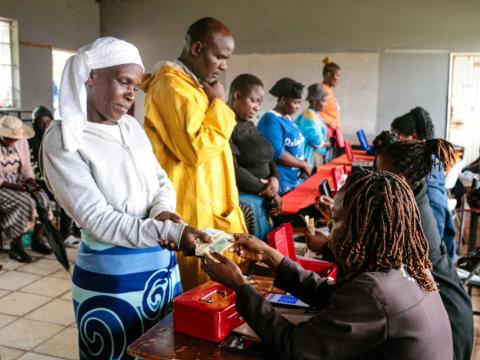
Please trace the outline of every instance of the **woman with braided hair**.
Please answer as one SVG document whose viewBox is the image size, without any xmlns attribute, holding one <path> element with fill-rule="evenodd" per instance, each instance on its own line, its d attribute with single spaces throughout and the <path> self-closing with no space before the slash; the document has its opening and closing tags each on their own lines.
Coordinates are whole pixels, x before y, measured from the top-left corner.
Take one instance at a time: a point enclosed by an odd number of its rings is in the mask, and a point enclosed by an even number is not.
<svg viewBox="0 0 480 360">
<path fill-rule="evenodd" d="M 432 139 L 424 141 L 409 141 L 393 143 L 388 145 L 382 149 L 376 159 L 376 165 L 379 170 L 390 171 L 405 178 L 415 195 L 415 200 L 420 211 L 420 215 L 423 231 L 429 244 L 428 256 L 432 264 L 432 275 L 438 286 L 441 298 L 448 314 L 452 331 L 455 360 L 470 359 L 473 341 L 473 318 L 471 302 L 459 280 L 454 266 L 447 256 L 447 252 L 439 234 L 427 194 L 426 178 L 432 170 L 436 161 L 446 166 L 452 161 L 454 154 L 454 147 L 448 142 L 441 139 Z"/>
<path fill-rule="evenodd" d="M 440 235 L 446 246 L 448 255 L 453 262 L 456 263 L 456 258 L 455 227 L 453 221 L 448 205 L 445 183 L 445 170 L 437 160 L 427 179 L 427 190 L 428 196 Z M 434 138 L 434 126 L 429 113 L 423 107 L 416 107 L 408 113 L 394 119 L 391 125 L 391 131 L 398 137 L 400 141 L 419 140 L 428 140 Z"/>
<path fill-rule="evenodd" d="M 406 182 L 394 174 L 387 172 L 360 171 L 351 175 L 342 189 L 335 198 L 330 226 L 329 244 L 338 263 L 345 275 L 337 280 L 336 285 L 329 285 L 326 279 L 304 269 L 263 242 L 251 236 L 238 236 L 235 245 L 236 253 L 246 259 L 265 262 L 276 275 L 274 285 L 292 294 L 320 310 L 307 321 L 294 325 L 284 318 L 246 281 L 237 265 L 220 254 L 213 253 L 204 259 L 204 268 L 212 278 L 232 288 L 236 293 L 236 309 L 277 358 L 288 359 L 394 359 L 451 360 L 453 355 L 450 328 L 447 315 L 429 270 L 428 245 L 421 227 L 420 217 L 413 193 Z"/>
</svg>

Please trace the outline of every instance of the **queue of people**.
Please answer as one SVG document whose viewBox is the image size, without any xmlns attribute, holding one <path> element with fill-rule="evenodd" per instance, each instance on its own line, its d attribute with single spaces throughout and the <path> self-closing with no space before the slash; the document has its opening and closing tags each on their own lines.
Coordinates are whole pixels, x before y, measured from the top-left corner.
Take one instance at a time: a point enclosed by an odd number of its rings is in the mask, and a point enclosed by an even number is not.
<svg viewBox="0 0 480 360">
<path fill-rule="evenodd" d="M 100 38 L 78 50 L 67 62 L 62 77 L 59 108 L 61 120 L 56 120 L 44 110 L 38 111 L 33 125 L 39 134 L 30 143 L 41 170 L 41 178 L 61 208 L 81 229 L 81 242 L 73 275 L 72 295 L 77 326 L 80 358 L 131 359 L 126 350 L 128 345 L 171 311 L 174 297 L 211 277 L 235 290 L 237 310 L 278 359 L 412 358 L 433 359 L 469 359 L 472 346 L 473 326 L 470 300 L 461 286 L 444 244 L 449 223 L 431 211 L 437 203 L 442 211 L 445 192 L 438 196 L 428 189 L 436 165 L 441 177 L 443 166 L 451 160 L 451 144 L 431 137 L 426 112 L 416 109 L 392 123 L 393 141 L 388 133 L 376 160 L 377 170 L 353 173 L 334 199 L 319 199 L 317 207 L 329 224 L 329 237 L 310 236 L 307 243 L 317 250 L 327 247 L 341 274 L 335 285 L 300 267 L 261 240 L 272 226 L 268 219 L 281 214 L 281 196 L 294 189 L 320 165 L 331 160 L 343 146 L 339 107 L 333 92 L 340 78 L 340 67 L 326 57 L 322 82 L 310 84 L 306 98 L 309 106 L 296 118 L 302 106 L 304 85 L 288 77 L 278 80 L 268 92 L 278 100 L 274 108 L 262 115 L 256 127 L 254 123 L 266 92 L 262 80 L 251 74 L 241 74 L 232 81 L 228 97 L 219 79 L 235 49 L 233 34 L 221 21 L 207 16 L 193 23 L 187 30 L 179 58 L 159 65 L 147 75 L 138 49 L 131 43 L 111 37 Z M 35 208 L 48 206 L 48 195 L 35 181 L 26 139 L 35 134 L 18 119 L 7 117 L 0 119 L 0 224 L 4 236 L 12 240 L 11 256 L 22 262 L 19 242 L 28 224 L 35 221 Z M 247 283 L 238 265 L 247 260 L 262 261 L 275 273 L 275 285 L 293 294 L 319 310 L 311 319 L 294 326 L 272 309 L 271 305 Z M 212 253 L 201 260 L 193 255 L 196 244 L 212 241 L 204 230 L 211 227 L 236 235 L 235 246 L 227 256 Z M 146 92 L 144 129 L 129 113 L 139 88 Z M 40 233 L 33 234 L 38 252 L 44 245 Z M 429 187 L 441 190 L 441 179 Z M 247 208 L 252 211 L 254 222 L 248 220 Z"/>
</svg>

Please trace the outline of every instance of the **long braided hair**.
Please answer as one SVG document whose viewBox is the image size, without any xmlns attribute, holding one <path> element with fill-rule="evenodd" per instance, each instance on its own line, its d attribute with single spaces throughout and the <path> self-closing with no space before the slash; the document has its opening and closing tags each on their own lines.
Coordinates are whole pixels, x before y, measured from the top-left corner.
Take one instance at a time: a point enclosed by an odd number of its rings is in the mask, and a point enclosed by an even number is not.
<svg viewBox="0 0 480 360">
<path fill-rule="evenodd" d="M 433 139 L 424 141 L 412 141 L 398 142 L 387 145 L 380 151 L 379 156 L 388 161 L 390 165 L 405 177 L 414 191 L 416 191 L 426 176 L 430 174 L 435 166 L 436 158 L 440 164 L 437 165 L 449 166 L 454 162 L 455 156 L 455 150 L 453 145 L 447 141 L 442 139 Z"/>
<path fill-rule="evenodd" d="M 348 179 L 342 191 L 344 193 L 343 206 L 345 217 L 341 233 L 331 245 L 336 258 L 346 270 L 354 272 L 385 271 L 405 267 L 409 275 L 414 278 L 421 287 L 427 291 L 433 291 L 437 288 L 434 283 L 424 270 L 432 268 L 428 256 L 428 244 L 421 227 L 420 216 L 413 193 L 407 183 L 398 176 L 392 173 L 383 171 L 360 171 L 352 174 Z"/>
</svg>

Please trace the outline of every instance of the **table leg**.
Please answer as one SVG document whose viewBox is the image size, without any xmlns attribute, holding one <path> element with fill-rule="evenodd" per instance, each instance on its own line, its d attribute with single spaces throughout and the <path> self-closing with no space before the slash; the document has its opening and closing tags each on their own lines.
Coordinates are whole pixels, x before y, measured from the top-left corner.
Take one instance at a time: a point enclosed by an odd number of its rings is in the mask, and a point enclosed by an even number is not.
<svg viewBox="0 0 480 360">
<path fill-rule="evenodd" d="M 478 218 L 478 214 L 473 212 L 471 212 L 470 219 L 470 231 L 468 247 L 468 252 L 469 252 L 475 249 L 476 247 Z"/>
<path fill-rule="evenodd" d="M 460 215 L 459 237 L 459 245 L 457 248 L 457 254 L 461 257 L 461 253 L 464 239 L 463 236 L 465 221 L 465 199 L 466 197 L 464 193 L 461 198 Z"/>
</svg>

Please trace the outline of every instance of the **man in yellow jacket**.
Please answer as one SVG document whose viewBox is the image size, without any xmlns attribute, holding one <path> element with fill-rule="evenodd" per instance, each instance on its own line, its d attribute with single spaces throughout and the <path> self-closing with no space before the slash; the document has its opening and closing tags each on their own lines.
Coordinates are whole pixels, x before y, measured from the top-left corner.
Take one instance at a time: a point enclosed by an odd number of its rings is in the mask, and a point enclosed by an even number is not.
<svg viewBox="0 0 480 360">
<path fill-rule="evenodd" d="M 145 108 L 145 130 L 152 143 L 156 157 L 169 176 L 177 192 L 177 213 L 190 225 L 199 228 L 209 227 L 223 230 L 229 233 L 246 233 L 247 229 L 240 207 L 232 155 L 229 143 L 230 136 L 236 124 L 234 113 L 224 101 L 225 91 L 218 79 L 221 72 L 226 70 L 227 62 L 234 50 L 234 40 L 228 28 L 218 20 L 211 18 L 202 18 L 190 26 L 187 32 L 184 47 L 180 56 L 176 61 L 166 63 L 152 74 L 145 77 L 142 88 L 146 93 Z M 197 259 L 184 257 L 179 254 L 179 261 L 184 289 L 189 289 L 206 280 L 206 276 L 200 269 L 200 264 Z"/>
</svg>

